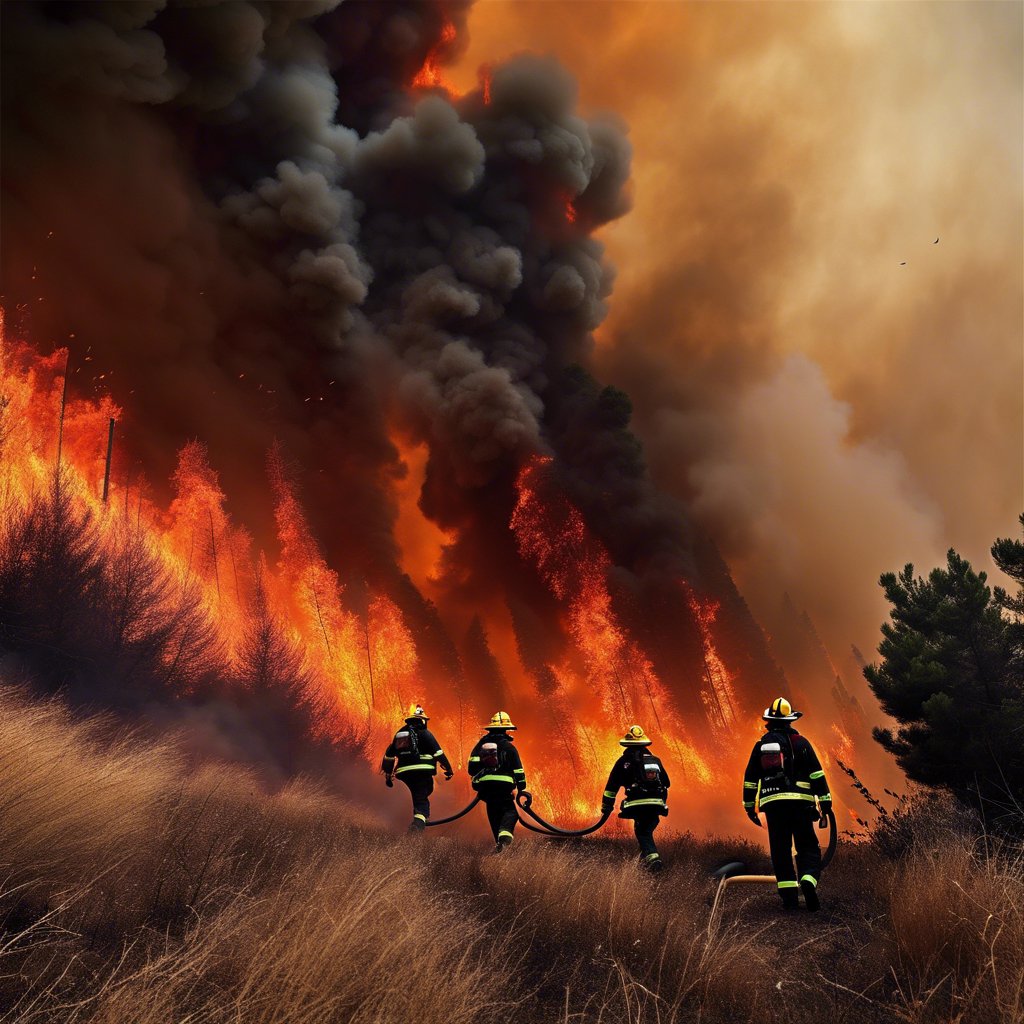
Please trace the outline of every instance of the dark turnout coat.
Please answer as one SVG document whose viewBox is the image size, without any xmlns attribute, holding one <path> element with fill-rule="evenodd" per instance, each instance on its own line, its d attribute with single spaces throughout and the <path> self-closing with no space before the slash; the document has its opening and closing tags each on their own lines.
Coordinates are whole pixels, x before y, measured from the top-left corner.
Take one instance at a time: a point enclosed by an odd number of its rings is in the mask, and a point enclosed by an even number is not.
<svg viewBox="0 0 1024 1024">
<path fill-rule="evenodd" d="M 450 763 L 437 740 L 420 718 L 407 719 L 402 731 L 409 731 L 412 739 L 411 749 L 404 751 L 397 750 L 394 737 L 386 749 L 381 769 L 389 774 L 393 771 L 396 776 L 410 778 L 413 774 L 435 776 L 438 764 L 449 775 L 452 771 Z"/>
<path fill-rule="evenodd" d="M 657 814 L 667 814 L 667 791 L 672 783 L 661 759 L 644 747 L 631 747 L 626 749 L 611 769 L 603 796 L 606 801 L 614 801 L 620 788 L 625 789 L 625 798 L 620 809 L 620 816 L 630 818 L 641 812 L 653 812 Z M 648 772 L 644 765 L 657 765 L 658 783 L 649 782 L 646 777 Z"/>
<path fill-rule="evenodd" d="M 816 801 L 831 802 L 831 796 L 822 766 L 810 742 L 793 728 L 773 723 L 753 747 L 744 775 L 743 788 L 743 807 L 751 811 L 756 806 L 767 811 L 772 807 L 780 805 L 793 806 L 803 803 L 813 810 Z M 782 749 L 783 761 L 782 778 L 775 782 L 765 778 L 761 762 L 763 743 L 777 739 Z"/>
<path fill-rule="evenodd" d="M 515 788 L 521 792 L 526 789 L 526 774 L 518 751 L 514 745 L 513 738 L 503 731 L 489 731 L 474 746 L 467 763 L 467 770 L 472 779 L 473 787 L 485 801 L 490 797 L 498 797 L 510 795 Z M 498 749 L 497 754 L 498 762 L 497 766 L 486 766 L 482 760 L 482 749 L 486 743 L 495 743 Z"/>
</svg>

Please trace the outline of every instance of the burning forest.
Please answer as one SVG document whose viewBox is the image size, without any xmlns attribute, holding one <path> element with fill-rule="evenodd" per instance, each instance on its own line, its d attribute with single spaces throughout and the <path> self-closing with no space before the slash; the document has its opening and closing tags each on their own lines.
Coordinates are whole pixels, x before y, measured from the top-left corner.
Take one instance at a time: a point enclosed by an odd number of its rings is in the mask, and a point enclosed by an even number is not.
<svg viewBox="0 0 1024 1024">
<path fill-rule="evenodd" d="M 665 738 L 666 760 L 696 802 L 708 806 L 741 765 L 766 698 L 786 688 L 836 722 L 833 747 L 847 757 L 864 732 L 863 714 L 832 665 L 793 675 L 753 618 L 710 540 L 649 480 L 627 396 L 587 370 L 593 335 L 605 316 L 614 277 L 594 231 L 627 212 L 630 146 L 613 120 L 579 116 L 572 79 L 553 60 L 526 55 L 481 70 L 478 87 L 460 95 L 445 80 L 445 67 L 465 46 L 466 4 L 362 2 L 279 5 L 5 4 L 4 111 L 8 199 L 4 210 L 3 643 L 13 666 L 45 691 L 65 690 L 83 705 L 127 709 L 192 730 L 202 743 L 289 776 L 343 749 L 373 761 L 411 700 L 428 700 L 460 764 L 493 706 L 508 705 L 522 722 L 520 746 L 549 805 L 572 822 L 590 817 L 616 737 L 634 720 Z M 66 543 L 61 572 L 43 548 Z"/>
<path fill-rule="evenodd" d="M 819 234 L 846 214 L 823 183 L 836 162 L 877 174 L 884 162 L 829 143 L 835 109 L 871 144 L 881 103 L 784 106 L 804 74 L 829 92 L 866 51 L 871 96 L 898 48 L 888 30 L 920 28 L 920 8 L 749 6 L 639 4 L 471 4 L 471 0 L 10 0 L 0 5 L 0 167 L 0 1024 L 160 1024 L 478 1022 L 487 1013 L 538 1023 L 872 1024 L 1017 1024 L 1024 1011 L 1024 757 L 1024 541 L 1000 538 L 987 550 L 1006 590 L 950 547 L 944 569 L 890 571 L 892 551 L 923 561 L 945 533 L 913 475 L 944 434 L 895 445 L 893 423 L 918 414 L 932 369 L 894 375 L 901 409 L 874 433 L 862 410 L 881 405 L 879 353 L 913 317 L 901 306 L 842 386 L 866 390 L 858 407 L 805 338 L 838 262 Z M 975 301 L 999 310 L 1019 282 L 975 289 L 986 263 L 942 264 L 959 222 L 927 231 L 933 290 L 968 323 Z M 934 8 L 961 77 L 1021 13 L 982 12 L 978 36 L 945 4 Z M 861 255 L 834 310 L 864 311 L 852 348 L 898 303 Z M 784 174 L 820 151 L 806 195 Z M 632 126 L 600 106 L 620 93 Z M 971 480 L 992 475 L 973 450 Z"/>
</svg>

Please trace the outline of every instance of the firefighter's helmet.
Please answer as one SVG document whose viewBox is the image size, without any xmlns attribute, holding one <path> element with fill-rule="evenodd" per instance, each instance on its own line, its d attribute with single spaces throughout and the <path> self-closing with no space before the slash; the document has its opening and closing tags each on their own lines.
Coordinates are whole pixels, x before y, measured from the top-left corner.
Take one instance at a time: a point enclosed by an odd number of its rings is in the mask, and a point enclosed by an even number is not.
<svg viewBox="0 0 1024 1024">
<path fill-rule="evenodd" d="M 802 717 L 802 712 L 794 711 L 789 701 L 783 697 L 779 697 L 774 700 L 769 708 L 765 709 L 762 716 L 764 720 L 769 722 L 784 721 L 794 721 Z"/>
<path fill-rule="evenodd" d="M 646 735 L 643 729 L 638 725 L 632 725 L 628 729 L 620 743 L 623 747 L 632 746 L 649 746 L 652 742 Z"/>
<path fill-rule="evenodd" d="M 429 717 L 422 706 L 414 700 L 409 707 L 407 715 L 407 719 L 419 719 L 425 722 Z"/>
<path fill-rule="evenodd" d="M 486 728 L 490 730 L 515 730 L 517 727 L 513 724 L 509 715 L 503 711 L 498 711 L 492 717 Z"/>
</svg>

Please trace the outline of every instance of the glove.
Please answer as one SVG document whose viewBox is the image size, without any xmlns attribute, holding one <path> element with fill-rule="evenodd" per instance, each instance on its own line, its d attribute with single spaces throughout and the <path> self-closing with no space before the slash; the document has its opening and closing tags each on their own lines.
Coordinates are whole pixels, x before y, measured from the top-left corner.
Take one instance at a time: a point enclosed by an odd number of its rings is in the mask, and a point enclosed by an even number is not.
<svg viewBox="0 0 1024 1024">
<path fill-rule="evenodd" d="M 444 777 L 445 781 L 450 781 L 453 777 L 453 772 L 451 771 L 444 772 Z"/>
<path fill-rule="evenodd" d="M 824 801 L 819 803 L 819 811 L 820 815 L 819 822 L 819 828 L 823 829 L 829 826 L 829 813 L 832 809 L 831 801 Z"/>
<path fill-rule="evenodd" d="M 392 775 L 385 775 L 385 783 L 388 788 L 392 788 L 394 784 Z"/>
<path fill-rule="evenodd" d="M 759 827 L 763 827 L 758 814 L 754 808 L 744 809 L 749 820 Z"/>
</svg>

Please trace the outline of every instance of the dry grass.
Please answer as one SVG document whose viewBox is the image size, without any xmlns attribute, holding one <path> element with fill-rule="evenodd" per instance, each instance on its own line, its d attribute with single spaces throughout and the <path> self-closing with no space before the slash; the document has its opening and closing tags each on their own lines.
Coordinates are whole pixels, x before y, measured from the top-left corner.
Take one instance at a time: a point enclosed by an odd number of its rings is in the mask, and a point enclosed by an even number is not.
<svg viewBox="0 0 1024 1024">
<path fill-rule="evenodd" d="M 766 889 L 730 890 L 722 915 L 711 922 L 709 866 L 730 856 L 736 844 L 683 837 L 662 844 L 670 868 L 655 880 L 639 873 L 619 841 L 558 844 L 524 837 L 508 855 L 486 856 L 487 846 L 432 833 L 423 842 L 389 834 L 364 813 L 301 781 L 272 796 L 237 768 L 211 768 L 187 776 L 174 749 L 115 732 L 108 724 L 74 722 L 59 704 L 35 704 L 0 690 L 0 1021 L 88 1024 L 242 1024 L 268 1022 L 385 1024 L 419 1018 L 459 1023 L 514 1015 L 519 1024 L 657 1024 L 931 1022 L 1017 1024 L 1024 1016 L 1024 874 L 1019 854 L 951 832 L 910 844 L 902 860 L 890 860 L 875 846 L 845 847 L 825 880 L 823 914 L 779 918 L 774 893 Z M 756 850 L 742 854 L 758 870 Z"/>
<path fill-rule="evenodd" d="M 68 885 L 94 880 L 118 868 L 149 833 L 182 772 L 170 750 L 151 746 L 141 750 L 130 735 L 112 736 L 110 727 L 101 721 L 74 722 L 69 712 L 56 701 L 35 705 L 8 693 L 0 706 L 0 874 L 9 884 L 30 883 L 50 893 Z"/>
<path fill-rule="evenodd" d="M 891 915 L 898 954 L 899 993 L 906 1007 L 906 1019 L 916 1021 L 932 1020 L 935 1010 L 953 1020 L 1015 1022 L 1024 1021 L 1024 862 L 1019 855 L 1001 855 L 982 844 L 961 840 L 930 851 L 914 853 L 896 873 L 891 896 Z"/>
</svg>

